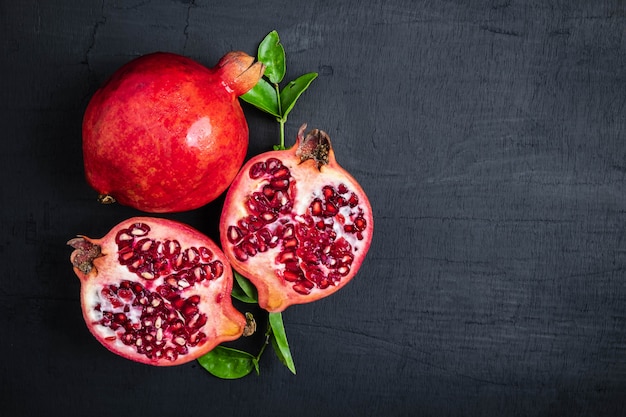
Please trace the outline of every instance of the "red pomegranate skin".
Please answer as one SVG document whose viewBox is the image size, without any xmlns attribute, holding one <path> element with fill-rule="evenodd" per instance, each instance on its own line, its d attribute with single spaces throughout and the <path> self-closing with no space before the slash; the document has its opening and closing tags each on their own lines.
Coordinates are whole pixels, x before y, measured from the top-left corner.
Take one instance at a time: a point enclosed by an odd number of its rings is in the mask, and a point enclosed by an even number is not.
<svg viewBox="0 0 626 417">
<path fill-rule="evenodd" d="M 215 68 L 209 69 L 191 59 L 172 53 L 158 52 L 137 58 L 123 66 L 94 94 L 85 111 L 82 130 L 85 174 L 88 182 L 101 196 L 111 197 L 121 204 L 147 212 L 161 213 L 186 211 L 200 207 L 217 198 L 229 185 L 244 161 L 248 144 L 248 127 L 237 97 L 254 86 L 263 73 L 265 67 L 243 52 L 232 52 L 224 56 Z"/>
</svg>

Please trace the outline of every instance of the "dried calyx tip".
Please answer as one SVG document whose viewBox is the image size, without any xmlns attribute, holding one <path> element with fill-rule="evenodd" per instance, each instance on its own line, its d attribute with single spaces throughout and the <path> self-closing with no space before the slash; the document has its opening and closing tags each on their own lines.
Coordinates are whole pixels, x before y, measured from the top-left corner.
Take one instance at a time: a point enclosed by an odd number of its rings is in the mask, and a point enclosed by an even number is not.
<svg viewBox="0 0 626 417">
<path fill-rule="evenodd" d="M 101 255 L 101 249 L 99 245 L 96 245 L 90 242 L 83 237 L 79 236 L 68 241 L 67 244 L 68 245 L 75 249 L 71 255 L 72 265 L 85 274 L 88 274 L 93 268 L 93 260 Z"/>
<path fill-rule="evenodd" d="M 243 332 L 243 336 L 246 337 L 253 335 L 256 331 L 257 327 L 256 322 L 251 312 L 246 312 L 245 315 L 246 320 L 246 324 Z"/>
<path fill-rule="evenodd" d="M 308 132 L 305 137 L 304 132 L 307 125 L 303 124 L 300 128 L 298 134 L 299 144 L 295 154 L 300 158 L 301 162 L 311 159 L 315 160 L 318 169 L 321 169 L 321 166 L 329 164 L 329 155 L 331 150 L 330 137 L 326 132 L 318 129 L 314 129 Z"/>
<path fill-rule="evenodd" d="M 104 204 L 111 204 L 116 202 L 115 198 L 113 196 L 106 194 L 99 194 L 97 200 L 99 203 Z"/>
</svg>

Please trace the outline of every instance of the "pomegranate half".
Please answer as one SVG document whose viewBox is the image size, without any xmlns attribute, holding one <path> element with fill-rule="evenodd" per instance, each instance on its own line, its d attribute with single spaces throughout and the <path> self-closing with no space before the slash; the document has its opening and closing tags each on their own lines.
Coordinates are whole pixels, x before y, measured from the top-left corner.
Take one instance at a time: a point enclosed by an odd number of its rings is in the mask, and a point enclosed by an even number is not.
<svg viewBox="0 0 626 417">
<path fill-rule="evenodd" d="M 195 359 L 211 350 L 220 343 L 236 339 L 242 335 L 246 322 L 245 317 L 233 307 L 230 295 L 232 287 L 232 271 L 227 259 L 214 242 L 193 228 L 176 221 L 146 217 L 135 217 L 122 222 L 116 226 L 101 240 L 80 236 L 67 242 L 74 248 L 70 258 L 75 272 L 81 283 L 81 303 L 84 319 L 90 331 L 101 344 L 114 353 L 134 361 L 157 366 L 179 365 Z"/>
<path fill-rule="evenodd" d="M 327 133 L 316 129 L 304 135 L 305 124 L 299 131 L 296 143 L 291 149 L 267 152 L 253 158 L 247 162 L 233 182 L 226 196 L 220 222 L 220 232 L 222 248 L 236 270 L 251 280 L 257 288 L 259 305 L 270 312 L 279 312 L 291 305 L 311 302 L 330 295 L 346 285 L 356 274 L 367 254 L 373 234 L 373 219 L 371 206 L 365 192 L 355 179 L 337 163 Z"/>
<path fill-rule="evenodd" d="M 264 73 L 264 65 L 242 52 L 231 52 L 225 55 L 214 68 L 208 69 L 192 59 L 171 53 L 158 52 L 137 58 L 118 69 L 104 85 L 94 94 L 85 111 L 82 129 L 84 164 L 87 181 L 99 194 L 102 202 L 116 201 L 143 211 L 156 213 L 185 211 L 200 207 L 217 198 L 229 185 L 244 161 L 248 144 L 248 127 L 237 97 L 253 87 Z"/>
</svg>

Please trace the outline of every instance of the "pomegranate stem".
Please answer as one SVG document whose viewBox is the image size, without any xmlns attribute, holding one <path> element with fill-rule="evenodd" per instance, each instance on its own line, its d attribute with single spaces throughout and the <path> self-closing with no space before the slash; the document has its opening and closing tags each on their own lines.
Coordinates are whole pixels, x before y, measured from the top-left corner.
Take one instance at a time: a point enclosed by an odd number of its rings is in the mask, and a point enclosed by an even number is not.
<svg viewBox="0 0 626 417">
<path fill-rule="evenodd" d="M 280 141 L 277 150 L 281 150 L 285 149 L 284 142 L 285 144 L 285 125 L 287 117 L 283 113 L 281 100 L 280 95 L 280 87 L 278 83 L 274 83 L 274 87 L 276 91 L 277 103 L 279 117 L 277 119 L 279 123 L 280 137 Z"/>
</svg>

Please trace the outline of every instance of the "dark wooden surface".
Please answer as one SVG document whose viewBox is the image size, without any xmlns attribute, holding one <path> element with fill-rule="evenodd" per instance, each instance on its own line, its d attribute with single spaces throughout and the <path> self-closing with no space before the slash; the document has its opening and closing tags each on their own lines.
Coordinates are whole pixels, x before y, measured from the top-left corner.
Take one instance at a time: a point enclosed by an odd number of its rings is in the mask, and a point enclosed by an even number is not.
<svg viewBox="0 0 626 417">
<path fill-rule="evenodd" d="M 392 0 L 356 1 L 112 1 L 26 0 L 0 2 L 0 97 L 2 129 L 0 255 L 3 264 L 0 286 L 0 414 L 4 416 L 60 415 L 73 416 L 151 415 L 172 416 L 417 416 L 611 416 L 626 415 L 626 7 L 624 1 L 425 1 Z M 288 79 L 315 70 L 321 74 L 297 105 L 286 127 L 290 142 L 303 121 L 330 133 L 339 162 L 361 182 L 373 205 L 376 227 L 371 251 L 357 278 L 341 292 L 317 303 L 289 308 L 283 317 L 299 374 L 292 376 L 270 352 L 261 361 L 261 375 L 231 382 L 213 378 L 194 363 L 164 370 L 131 363 L 108 353 L 87 332 L 80 313 L 79 284 L 71 270 L 65 241 L 78 233 L 101 237 L 113 224 L 138 212 L 119 206 L 99 206 L 83 177 L 80 128 L 83 109 L 98 85 L 119 66 L 142 53 L 164 50 L 185 54 L 210 67 L 231 48 L 254 53 L 259 42 L 271 29 L 277 29 L 287 52 Z M 246 106 L 251 133 L 250 155 L 267 150 L 279 139 L 275 121 Z M 216 238 L 219 201 L 200 210 L 174 215 Z"/>
</svg>

